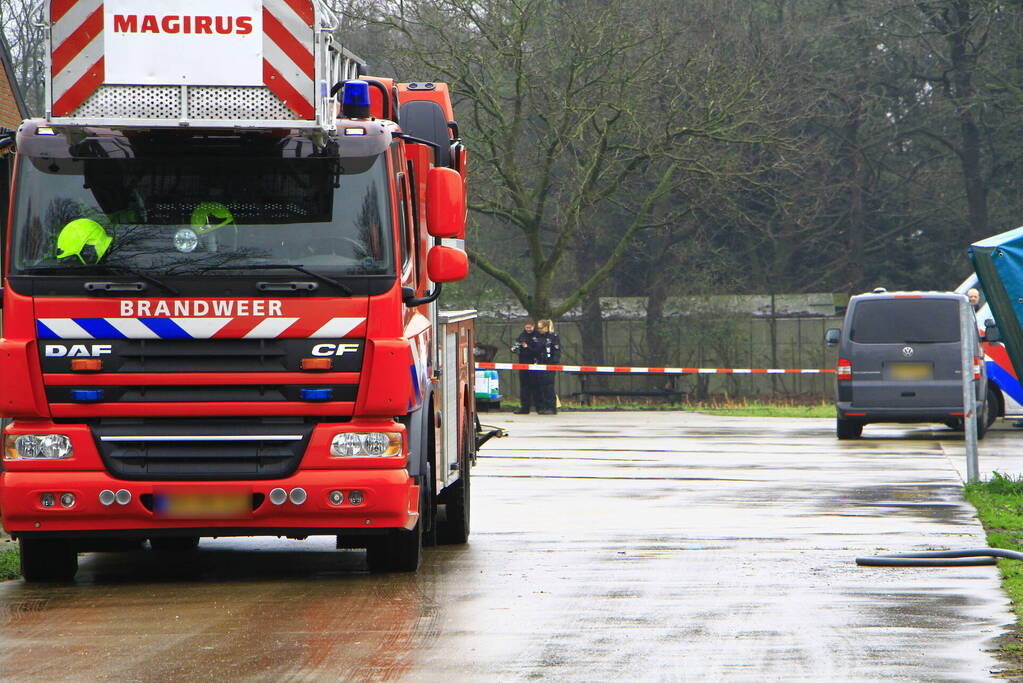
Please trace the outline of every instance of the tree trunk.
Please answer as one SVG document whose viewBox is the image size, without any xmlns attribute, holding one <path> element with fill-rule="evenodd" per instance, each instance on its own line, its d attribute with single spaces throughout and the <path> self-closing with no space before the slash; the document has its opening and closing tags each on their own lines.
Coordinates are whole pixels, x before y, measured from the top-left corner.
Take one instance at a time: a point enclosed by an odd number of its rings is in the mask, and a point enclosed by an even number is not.
<svg viewBox="0 0 1023 683">
<path fill-rule="evenodd" d="M 582 315 L 580 323 L 581 347 L 579 357 L 580 364 L 595 365 L 603 365 L 607 362 L 605 358 L 604 327 L 598 289 L 582 301 Z M 580 240 L 575 249 L 575 269 L 580 281 L 586 280 L 593 274 L 598 258 L 596 247 L 592 240 Z M 607 388 L 607 378 L 600 374 L 592 374 L 580 379 L 587 388 L 601 390 Z"/>
</svg>

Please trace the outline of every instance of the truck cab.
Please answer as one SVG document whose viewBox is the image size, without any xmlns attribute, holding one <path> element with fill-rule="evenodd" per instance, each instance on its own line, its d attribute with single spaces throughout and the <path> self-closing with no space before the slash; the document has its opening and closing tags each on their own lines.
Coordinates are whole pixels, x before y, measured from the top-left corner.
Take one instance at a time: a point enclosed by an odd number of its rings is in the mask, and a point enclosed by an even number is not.
<svg viewBox="0 0 1023 683">
<path fill-rule="evenodd" d="M 339 547 L 366 547 L 371 570 L 415 570 L 424 540 L 464 541 L 468 534 L 468 476 L 474 457 L 471 360 L 473 312 L 445 313 L 437 307 L 442 284 L 464 278 L 465 157 L 445 84 L 402 84 L 366 76 L 359 58 L 333 44 L 326 9 L 310 1 L 253 3 L 233 0 L 232 32 L 210 33 L 202 70 L 167 59 L 181 35 L 160 28 L 207 25 L 166 3 L 161 13 L 130 16 L 103 9 L 104 50 L 92 71 L 80 64 L 97 59 L 97 42 L 67 42 L 89 26 L 72 3 L 49 4 L 52 79 L 47 117 L 24 122 L 17 132 L 11 214 L 5 247 L 0 412 L 13 420 L 4 430 L 0 501 L 4 528 L 20 541 L 25 579 L 67 579 L 75 574 L 77 551 L 147 540 L 154 550 L 190 548 L 204 535 L 337 536 Z M 143 48 L 164 55 L 144 67 L 122 63 Z M 250 33 L 259 34 L 257 58 L 238 56 Z M 303 48 L 280 55 L 279 42 Z"/>
</svg>

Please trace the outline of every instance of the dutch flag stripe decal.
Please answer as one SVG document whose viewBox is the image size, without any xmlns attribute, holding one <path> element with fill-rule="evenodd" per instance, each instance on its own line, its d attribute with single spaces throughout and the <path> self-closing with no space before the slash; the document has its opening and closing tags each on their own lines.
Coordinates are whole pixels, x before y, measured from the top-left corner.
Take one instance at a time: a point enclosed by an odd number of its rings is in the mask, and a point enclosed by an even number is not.
<svg viewBox="0 0 1023 683">
<path fill-rule="evenodd" d="M 37 335 L 39 339 L 58 339 L 61 338 L 41 320 L 37 320 Z"/>
<path fill-rule="evenodd" d="M 191 337 L 197 339 L 207 339 L 212 337 L 232 320 L 231 318 L 174 318 L 173 321 Z"/>
<path fill-rule="evenodd" d="M 98 339 L 114 339 L 125 338 L 124 334 L 112 325 L 106 319 L 100 318 L 77 318 L 73 321 L 87 332 L 90 337 Z"/>
<path fill-rule="evenodd" d="M 155 339 L 159 338 L 157 334 L 139 320 L 135 318 L 108 318 L 103 320 L 105 320 L 121 333 L 125 338 L 134 339 Z"/>
<path fill-rule="evenodd" d="M 254 328 L 244 335 L 244 338 L 250 339 L 267 338 L 276 338 L 283 332 L 298 320 L 298 318 L 268 318 L 258 323 Z"/>
<path fill-rule="evenodd" d="M 53 338 L 62 339 L 75 339 L 92 338 L 90 334 L 79 325 L 75 320 L 69 318 L 40 319 L 39 321 L 55 335 Z"/>
<path fill-rule="evenodd" d="M 191 339 L 192 337 L 176 323 L 172 320 L 167 318 L 140 318 L 139 320 L 150 329 L 157 334 L 159 338 L 166 339 Z"/>
</svg>

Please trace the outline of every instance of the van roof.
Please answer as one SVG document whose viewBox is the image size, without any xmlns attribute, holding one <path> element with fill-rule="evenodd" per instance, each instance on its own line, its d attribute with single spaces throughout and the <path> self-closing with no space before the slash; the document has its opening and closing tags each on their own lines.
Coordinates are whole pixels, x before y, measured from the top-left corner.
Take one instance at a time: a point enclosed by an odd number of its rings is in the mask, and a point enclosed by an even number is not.
<svg viewBox="0 0 1023 683">
<path fill-rule="evenodd" d="M 966 300 L 965 294 L 961 293 L 946 291 L 887 291 L 875 293 L 866 293 L 855 295 L 850 298 L 850 303 L 857 300 L 870 299 L 891 299 L 916 298 Z"/>
</svg>

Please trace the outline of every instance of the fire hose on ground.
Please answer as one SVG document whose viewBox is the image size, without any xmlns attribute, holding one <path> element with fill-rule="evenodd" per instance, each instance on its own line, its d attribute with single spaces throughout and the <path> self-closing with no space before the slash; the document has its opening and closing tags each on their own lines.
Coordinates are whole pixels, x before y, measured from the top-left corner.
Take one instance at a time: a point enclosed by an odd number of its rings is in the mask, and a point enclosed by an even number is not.
<svg viewBox="0 0 1023 683">
<path fill-rule="evenodd" d="M 974 549 L 905 553 L 856 558 L 855 563 L 860 566 L 899 567 L 946 567 L 995 565 L 998 558 L 1017 560 L 1023 560 L 1023 553 L 997 548 L 980 548 Z"/>
</svg>

